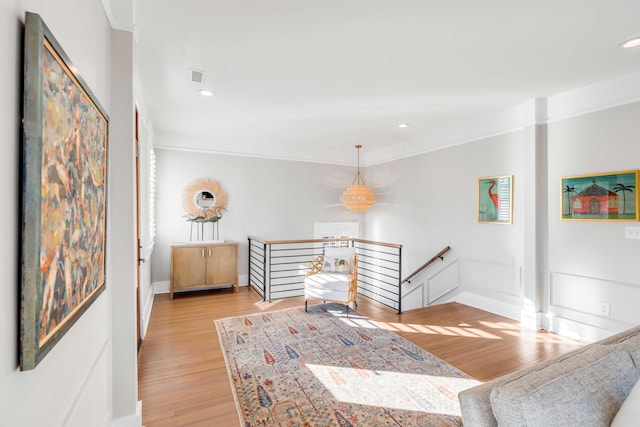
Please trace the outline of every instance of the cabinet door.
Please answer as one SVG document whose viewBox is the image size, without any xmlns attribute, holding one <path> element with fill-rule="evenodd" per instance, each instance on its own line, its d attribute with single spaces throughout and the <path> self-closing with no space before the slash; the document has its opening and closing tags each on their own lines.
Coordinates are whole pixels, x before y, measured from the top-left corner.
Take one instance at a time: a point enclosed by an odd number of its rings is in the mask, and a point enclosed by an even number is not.
<svg viewBox="0 0 640 427">
<path fill-rule="evenodd" d="M 205 277 L 207 257 L 206 247 L 174 247 L 172 250 L 172 275 L 171 280 L 172 290 L 188 289 L 203 286 L 205 282 Z"/>
<path fill-rule="evenodd" d="M 207 267 L 206 271 L 207 275 L 207 285 L 228 284 L 232 284 L 237 285 L 237 245 L 212 245 L 207 248 Z"/>
</svg>

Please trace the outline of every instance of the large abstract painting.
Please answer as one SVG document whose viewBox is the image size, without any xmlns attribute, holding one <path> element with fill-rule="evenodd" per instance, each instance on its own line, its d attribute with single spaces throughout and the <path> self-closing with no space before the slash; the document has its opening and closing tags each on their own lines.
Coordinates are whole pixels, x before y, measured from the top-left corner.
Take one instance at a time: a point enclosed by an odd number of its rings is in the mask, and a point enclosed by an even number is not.
<svg viewBox="0 0 640 427">
<path fill-rule="evenodd" d="M 22 259 L 21 270 L 21 344 L 20 365 L 22 370 L 33 369 L 105 289 L 105 279 L 108 117 L 38 14 L 27 13 L 25 21 L 24 81 Z"/>
</svg>

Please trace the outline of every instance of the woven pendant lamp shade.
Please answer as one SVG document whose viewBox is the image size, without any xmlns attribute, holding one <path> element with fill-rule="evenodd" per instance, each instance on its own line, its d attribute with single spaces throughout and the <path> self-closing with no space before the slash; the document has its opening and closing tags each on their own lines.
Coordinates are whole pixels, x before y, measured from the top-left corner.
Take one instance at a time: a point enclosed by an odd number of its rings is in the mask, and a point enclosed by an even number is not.
<svg viewBox="0 0 640 427">
<path fill-rule="evenodd" d="M 351 211 L 356 212 L 364 212 L 370 208 L 376 202 L 377 198 L 375 194 L 365 183 L 360 172 L 359 165 L 359 149 L 363 146 L 359 145 L 355 146 L 358 151 L 358 166 L 357 173 L 352 183 L 343 193 L 341 199 L 342 203 Z"/>
</svg>

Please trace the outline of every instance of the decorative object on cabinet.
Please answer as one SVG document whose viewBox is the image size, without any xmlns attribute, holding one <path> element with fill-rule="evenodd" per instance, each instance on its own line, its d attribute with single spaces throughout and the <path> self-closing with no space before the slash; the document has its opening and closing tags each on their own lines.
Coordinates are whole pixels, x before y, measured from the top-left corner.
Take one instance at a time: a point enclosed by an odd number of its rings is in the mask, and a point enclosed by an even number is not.
<svg viewBox="0 0 640 427">
<path fill-rule="evenodd" d="M 513 176 L 499 176 L 478 178 L 478 223 L 508 224 L 512 224 L 513 196 Z"/>
<path fill-rule="evenodd" d="M 203 242 L 190 244 L 174 244 L 171 248 L 171 257 L 170 298 L 173 299 L 173 292 L 209 289 L 218 287 L 231 285 L 237 289 L 238 283 L 237 258 L 238 242 L 225 242 L 209 243 Z"/>
<path fill-rule="evenodd" d="M 222 187 L 219 182 L 207 178 L 203 178 L 194 181 L 185 188 L 183 195 L 183 206 L 186 212 L 187 221 L 191 222 L 190 239 L 193 240 L 193 226 L 196 225 L 196 230 L 197 240 L 204 240 L 205 224 L 212 223 L 212 237 L 215 241 L 219 236 L 218 222 L 222 217 L 223 213 L 227 210 L 228 196 Z"/>
<path fill-rule="evenodd" d="M 638 185 L 638 170 L 567 177 L 561 178 L 561 220 L 593 220 L 616 221 L 639 221 L 639 201 L 637 193 Z"/>
<path fill-rule="evenodd" d="M 20 366 L 24 370 L 34 369 L 38 364 L 105 289 L 106 213 L 108 138 L 108 116 L 39 15 L 26 12 L 25 23 L 24 56 L 22 226 Z"/>
<path fill-rule="evenodd" d="M 341 199 L 342 203 L 350 210 L 354 212 L 364 212 L 370 208 L 376 202 L 377 198 L 375 194 L 366 184 L 360 172 L 359 165 L 359 151 L 362 145 L 355 145 L 358 154 L 357 169 L 357 173 L 351 185 L 343 193 Z"/>
</svg>

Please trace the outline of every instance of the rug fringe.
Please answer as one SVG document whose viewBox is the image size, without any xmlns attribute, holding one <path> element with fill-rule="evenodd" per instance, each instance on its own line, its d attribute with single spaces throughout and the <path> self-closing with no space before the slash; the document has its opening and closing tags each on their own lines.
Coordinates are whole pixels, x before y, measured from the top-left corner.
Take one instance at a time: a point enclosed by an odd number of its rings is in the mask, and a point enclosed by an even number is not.
<svg viewBox="0 0 640 427">
<path fill-rule="evenodd" d="M 229 368 L 226 369 L 233 397 L 239 420 L 239 426 L 244 427 L 245 423 L 239 399 L 236 388 L 233 382 L 232 374 Z M 224 359 L 226 367 L 230 367 L 226 349 L 225 349 L 222 336 L 219 332 L 220 331 L 218 323 L 226 319 L 221 319 L 219 320 L 214 320 L 214 324 L 218 338 L 220 346 Z"/>
</svg>

